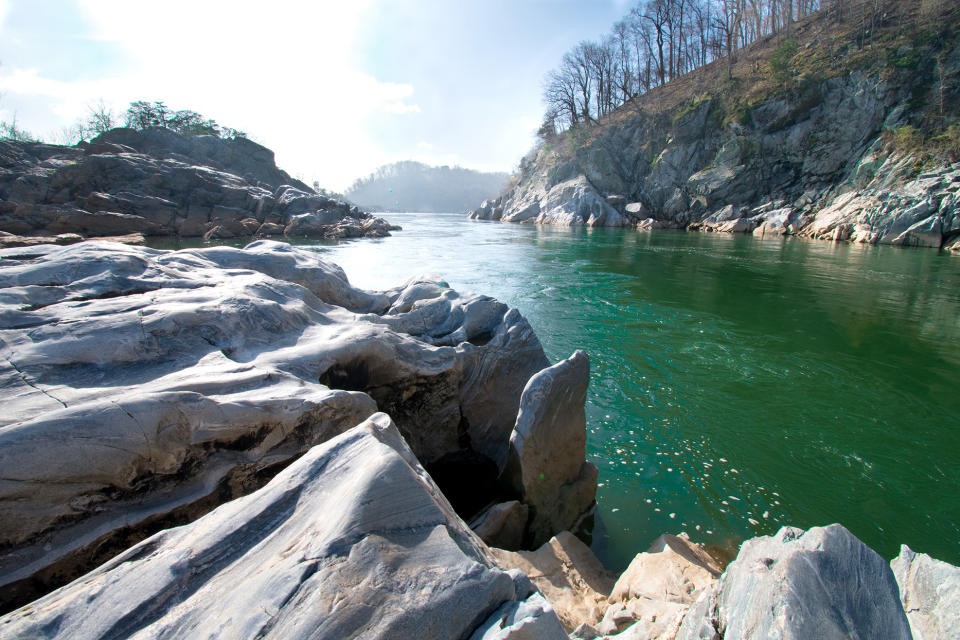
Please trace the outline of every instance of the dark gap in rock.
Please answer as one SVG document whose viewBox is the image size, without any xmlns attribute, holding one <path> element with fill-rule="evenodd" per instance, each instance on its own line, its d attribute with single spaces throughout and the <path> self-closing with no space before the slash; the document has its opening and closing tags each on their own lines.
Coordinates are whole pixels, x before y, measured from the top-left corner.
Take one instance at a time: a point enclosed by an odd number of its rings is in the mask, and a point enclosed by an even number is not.
<svg viewBox="0 0 960 640">
<path fill-rule="evenodd" d="M 483 346 L 489 343 L 494 337 L 494 333 L 490 331 L 486 331 L 469 338 L 468 339 L 469 343 L 475 346 Z"/>
<path fill-rule="evenodd" d="M 368 386 L 370 378 L 368 362 L 362 360 L 355 360 L 344 363 L 338 363 L 332 366 L 319 376 L 318 382 L 332 389 L 340 389 L 350 391 L 365 391 Z"/>
<path fill-rule="evenodd" d="M 424 466 L 463 521 L 471 522 L 492 502 L 498 501 L 499 491 L 497 466 L 492 460 L 472 450 L 459 450 L 445 455 L 437 461 Z"/>
</svg>

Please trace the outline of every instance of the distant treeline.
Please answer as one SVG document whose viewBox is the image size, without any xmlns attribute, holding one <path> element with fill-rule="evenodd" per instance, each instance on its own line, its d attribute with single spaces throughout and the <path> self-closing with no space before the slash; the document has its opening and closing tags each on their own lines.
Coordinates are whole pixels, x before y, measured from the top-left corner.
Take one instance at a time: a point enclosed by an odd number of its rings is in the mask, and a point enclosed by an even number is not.
<svg viewBox="0 0 960 640">
<path fill-rule="evenodd" d="M 636 96 L 725 56 L 731 65 L 738 50 L 767 34 L 790 30 L 793 22 L 821 8 L 821 0 L 641 0 L 619 21 L 614 24 L 609 35 L 597 41 L 583 41 L 565 54 L 559 67 L 549 73 L 545 80 L 544 95 L 547 110 L 539 135 L 545 137 L 576 124 L 600 119 Z M 824 0 L 840 17 L 852 0 Z"/>
<path fill-rule="evenodd" d="M 379 167 L 367 177 L 356 180 L 344 195 L 360 207 L 399 211 L 432 212 L 461 212 L 476 206 L 483 200 L 497 195 L 504 187 L 509 177 L 507 173 L 485 173 L 456 166 L 433 167 L 416 161 L 403 161 Z"/>
</svg>

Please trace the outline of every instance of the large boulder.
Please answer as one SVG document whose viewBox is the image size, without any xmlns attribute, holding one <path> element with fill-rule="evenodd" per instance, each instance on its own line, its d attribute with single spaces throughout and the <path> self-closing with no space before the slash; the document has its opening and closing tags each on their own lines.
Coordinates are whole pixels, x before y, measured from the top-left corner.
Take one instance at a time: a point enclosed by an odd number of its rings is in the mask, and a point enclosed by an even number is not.
<svg viewBox="0 0 960 640">
<path fill-rule="evenodd" d="M 951 638 L 960 638 L 960 568 L 932 558 L 926 554 L 913 552 L 907 545 L 902 545 L 900 553 L 890 564 L 899 587 L 900 597 L 909 622 L 914 640 L 931 640 Z"/>
<path fill-rule="evenodd" d="M 483 544 L 461 521 L 386 415 L 377 413 L 358 426 L 309 451 L 257 492 L 222 506 L 189 525 L 160 532 L 69 585 L 0 619 L 1 632 L 8 637 L 83 638 L 143 637 L 160 638 L 206 637 L 265 638 L 419 638 L 428 639 L 509 637 L 564 638 L 563 630 L 549 606 L 530 591 L 524 576 L 505 572 L 494 564 Z M 495 635 L 485 630 L 509 618 L 514 623 L 540 628 L 537 636 Z"/>
<path fill-rule="evenodd" d="M 586 434 L 584 404 L 589 378 L 589 357 L 582 351 L 577 351 L 570 358 L 539 372 L 528 380 L 520 400 L 520 409 L 510 440 L 509 452 L 503 472 L 504 480 L 530 508 L 527 547 L 538 547 L 557 531 L 572 528 L 577 519 L 589 509 L 596 496 L 597 468 L 585 460 Z"/>
<path fill-rule="evenodd" d="M 775 535 L 750 539 L 743 544 L 735 561 L 728 566 L 719 583 L 705 592 L 686 616 L 676 637 L 680 639 L 719 638 L 726 640 L 768 640 L 798 638 L 816 638 L 822 640 L 860 638 L 911 639 L 910 630 L 893 573 L 881 557 L 839 524 L 815 528 L 805 531 L 785 526 Z"/>
<path fill-rule="evenodd" d="M 548 364 L 535 334 L 519 312 L 485 296 L 458 294 L 442 283 L 415 279 L 378 294 L 353 288 L 340 268 L 318 258 L 317 253 L 262 240 L 243 249 L 218 247 L 172 252 L 98 242 L 1 250 L 0 257 L 0 382 L 5 404 L 0 423 L 0 515 L 7 524 L 0 531 L 0 604 L 8 607 L 23 603 L 79 575 L 153 532 L 195 519 L 224 501 L 254 490 L 312 446 L 340 434 L 379 409 L 389 412 L 411 447 L 466 518 L 500 496 L 496 478 L 507 455 L 524 382 Z"/>
</svg>

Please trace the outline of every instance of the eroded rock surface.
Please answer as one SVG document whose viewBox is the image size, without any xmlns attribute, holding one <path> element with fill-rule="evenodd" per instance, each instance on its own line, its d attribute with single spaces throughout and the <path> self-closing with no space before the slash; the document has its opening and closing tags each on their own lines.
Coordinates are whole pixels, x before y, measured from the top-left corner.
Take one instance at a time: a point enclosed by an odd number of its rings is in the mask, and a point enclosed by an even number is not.
<svg viewBox="0 0 960 640">
<path fill-rule="evenodd" d="M 463 513 L 489 503 L 501 461 L 505 460 L 524 382 L 548 364 L 535 334 L 519 313 L 485 296 L 461 295 L 436 282 L 416 278 L 394 289 L 376 294 L 351 287 L 343 271 L 309 251 L 261 240 L 243 249 L 218 247 L 172 252 L 92 241 L 63 247 L 48 245 L 0 251 L 0 385 L 5 403 L 0 425 L 0 516 L 6 524 L 0 531 L 0 590 L 5 606 L 20 604 L 90 569 L 153 531 L 193 520 L 224 501 L 253 491 L 310 447 L 345 431 L 377 410 L 388 411 L 415 453 Z"/>
<path fill-rule="evenodd" d="M 932 558 L 926 554 L 913 552 L 907 545 L 902 545 L 900 554 L 890 564 L 899 587 L 900 597 L 910 625 L 914 640 L 933 640 L 943 638 L 960 638 L 960 568 Z"/>
<path fill-rule="evenodd" d="M 503 473 L 504 479 L 530 508 L 526 547 L 534 548 L 544 543 L 558 530 L 570 529 L 578 518 L 591 508 L 596 492 L 597 468 L 585 460 L 586 434 L 584 405 L 589 376 L 589 359 L 583 351 L 577 351 L 570 358 L 539 372 L 528 381 L 520 399 L 520 410 L 510 440 L 509 454 Z"/>
<path fill-rule="evenodd" d="M 121 128 L 107 131 L 91 142 L 72 147 L 0 140 L 0 231 L 23 235 L 53 236 L 68 233 L 91 237 L 115 236 L 139 233 L 156 236 L 202 237 L 209 239 L 280 235 L 295 237 L 382 237 L 395 227 L 343 201 L 320 194 L 276 167 L 272 151 L 245 138 L 223 139 L 213 136 L 181 136 L 167 129 L 155 128 L 139 131 Z"/>
<path fill-rule="evenodd" d="M 192 524 L 160 532 L 73 583 L 0 619 L 0 634 L 5 637 L 94 638 L 132 637 L 145 638 L 223 637 L 228 638 L 467 638 L 541 638 L 555 640 L 565 637 L 557 617 L 521 574 L 504 572 L 494 564 L 482 542 L 464 525 L 386 415 L 377 413 L 363 423 L 312 449 L 255 493 L 223 505 Z M 538 631 L 534 634 L 490 632 L 493 625 Z"/>
</svg>

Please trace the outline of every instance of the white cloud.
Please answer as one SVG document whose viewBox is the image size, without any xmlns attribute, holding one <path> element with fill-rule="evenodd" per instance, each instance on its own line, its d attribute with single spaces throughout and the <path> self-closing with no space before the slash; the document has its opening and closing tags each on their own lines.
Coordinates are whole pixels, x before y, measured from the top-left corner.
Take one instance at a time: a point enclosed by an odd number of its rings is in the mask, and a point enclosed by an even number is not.
<svg viewBox="0 0 960 640">
<path fill-rule="evenodd" d="M 12 0 L 0 0 L 0 30 L 2 30 L 7 16 L 11 8 L 12 4 Z"/>
<path fill-rule="evenodd" d="M 223 124 L 243 130 L 276 151 L 278 164 L 295 175 L 341 189 L 373 163 L 387 160 L 377 144 L 365 134 L 367 120 L 419 113 L 421 107 L 412 100 L 414 88 L 411 84 L 382 82 L 358 70 L 355 63 L 365 13 L 372 1 L 302 3 L 285 0 L 271 2 L 171 0 L 160 5 L 122 0 L 77 0 L 93 29 L 84 35 L 87 42 L 119 48 L 133 72 L 121 72 L 91 80 L 66 81 L 53 79 L 41 69 L 0 69 L 0 89 L 9 95 L 47 99 L 51 111 L 62 120 L 44 125 L 50 131 L 84 116 L 90 104 L 102 99 L 120 112 L 136 99 L 163 100 L 173 109 L 194 109 Z M 0 20 L 9 1 L 0 0 Z M 59 53 L 69 57 L 69 49 Z"/>
</svg>

